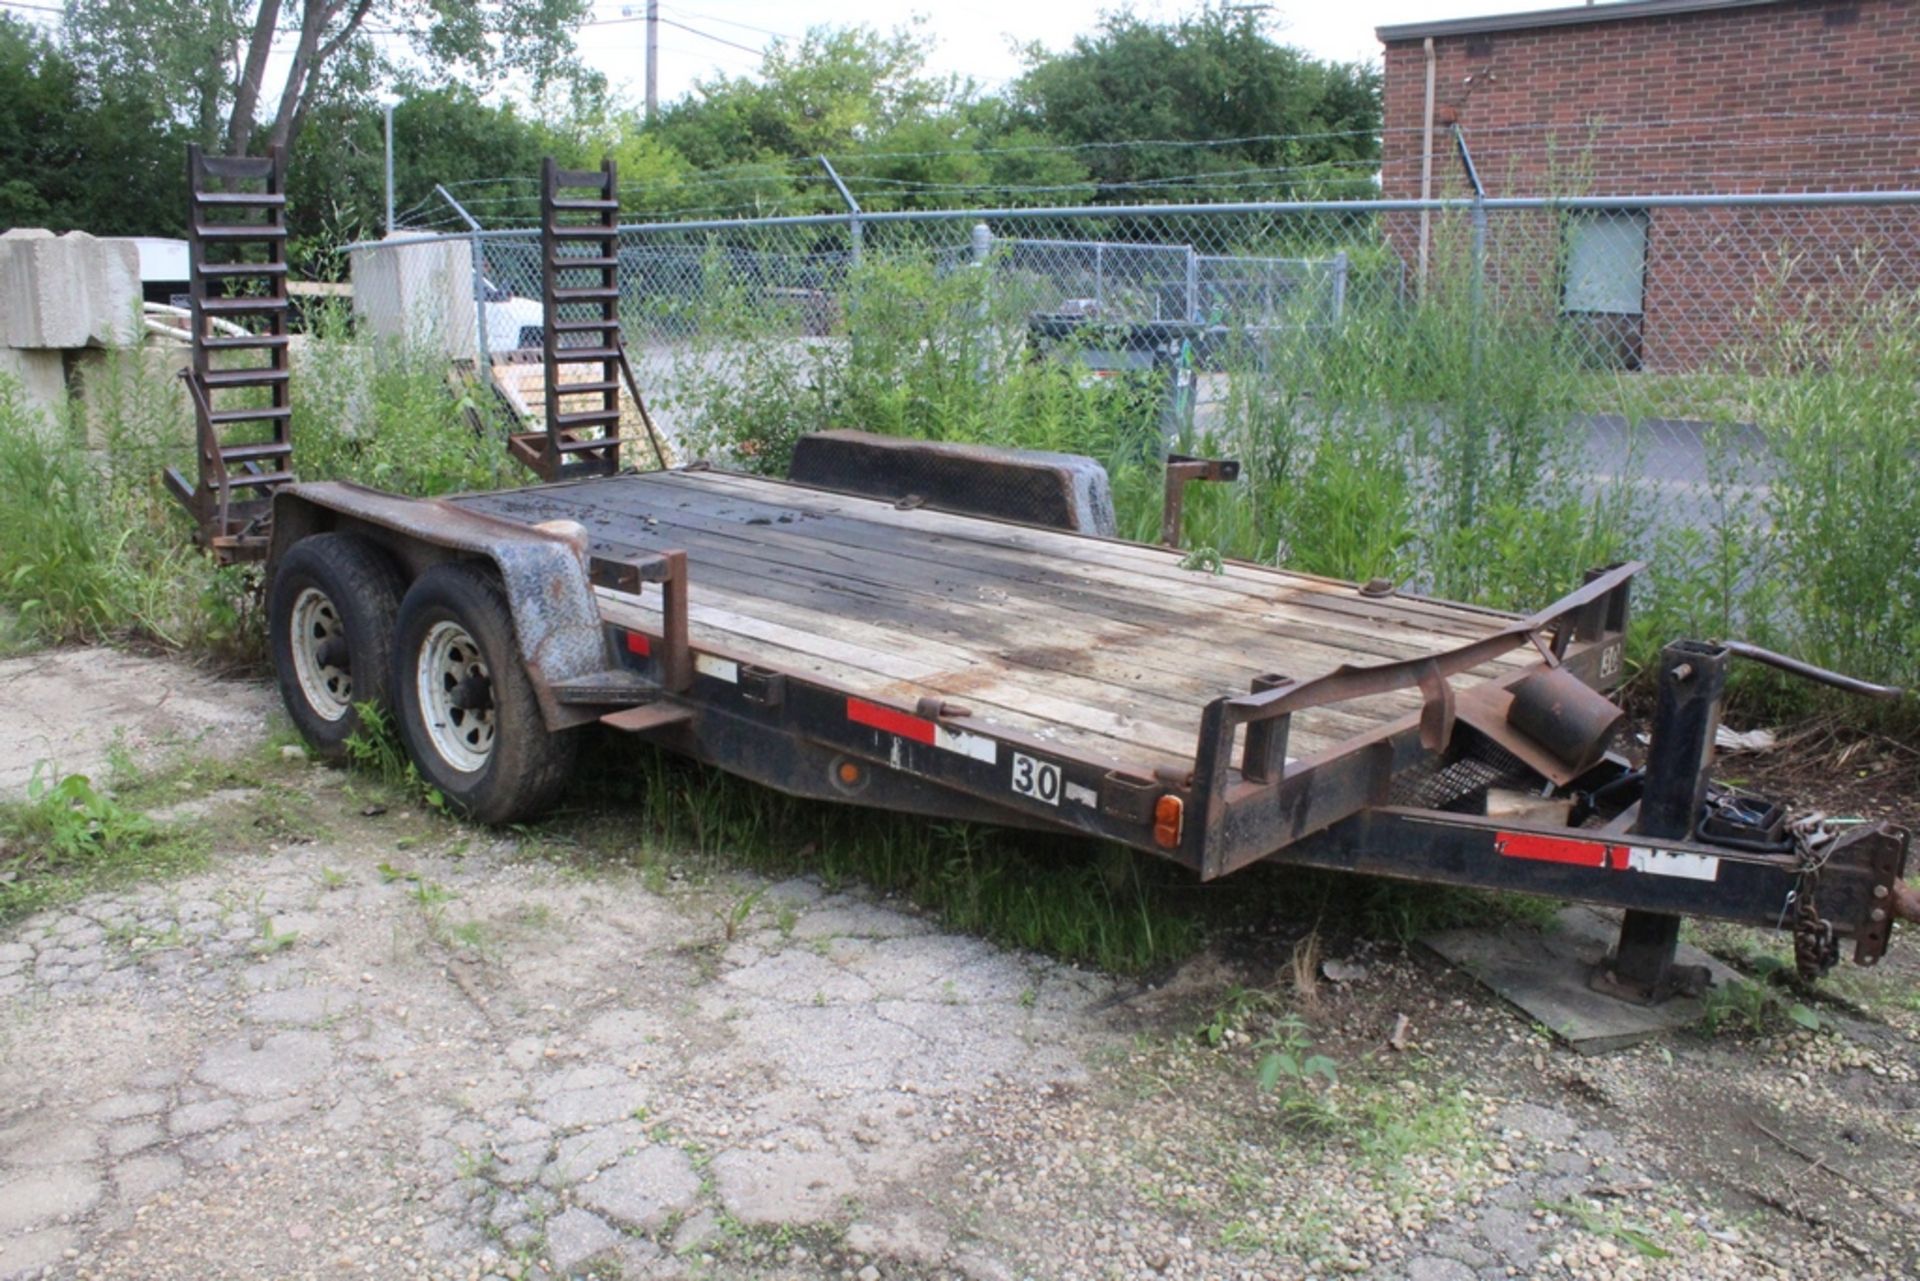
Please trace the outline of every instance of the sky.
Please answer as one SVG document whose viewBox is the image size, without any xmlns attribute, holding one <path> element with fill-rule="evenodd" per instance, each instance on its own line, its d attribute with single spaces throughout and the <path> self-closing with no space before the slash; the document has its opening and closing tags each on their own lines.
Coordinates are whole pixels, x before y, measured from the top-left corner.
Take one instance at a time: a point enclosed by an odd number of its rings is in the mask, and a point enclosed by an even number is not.
<svg viewBox="0 0 1920 1281">
<path fill-rule="evenodd" d="M 798 4 L 767 0 L 661 0 L 660 95 L 663 103 L 682 95 L 698 80 L 753 71 L 761 50 L 779 36 L 798 38 L 808 26 L 866 24 L 886 30 L 922 13 L 925 31 L 936 39 L 932 70 L 969 76 L 988 89 L 997 88 L 1022 70 L 1016 49 L 1036 41 L 1053 51 L 1067 48 L 1075 35 L 1094 29 L 1103 11 L 1121 7 L 1125 0 L 950 0 L 940 4 L 896 4 L 878 0 L 820 0 Z M 1380 55 L 1374 27 L 1415 21 L 1555 7 L 1578 0 L 1362 0 L 1255 0 L 1271 36 L 1329 61 L 1372 61 Z M 581 33 L 588 61 L 638 101 L 644 92 L 645 2 L 645 0 L 594 0 L 595 22 Z M 1169 19 L 1194 11 L 1201 0 L 1133 0 L 1132 11 L 1147 19 Z"/>
<path fill-rule="evenodd" d="M 1416 21 L 1558 7 L 1578 0 L 1038 0 L 947 0 L 899 4 L 878 0 L 661 0 L 660 97 L 663 104 L 685 94 L 698 80 L 752 73 L 759 64 L 761 51 L 778 38 L 798 39 L 808 27 L 864 24 L 886 30 L 923 16 L 923 30 L 935 40 L 930 69 L 973 79 L 985 90 L 998 89 L 1023 69 L 1017 50 L 1036 42 L 1053 51 L 1067 48 L 1076 35 L 1095 29 L 1103 12 L 1128 7 L 1143 18 L 1168 21 L 1212 3 L 1260 10 L 1269 36 L 1330 61 L 1372 61 L 1380 55 L 1374 27 Z M 593 0 L 593 18 L 579 36 L 587 61 L 636 103 L 644 98 L 645 0 Z M 58 0 L 0 0 L 11 16 L 53 27 L 58 22 Z M 269 68 L 268 81 L 285 77 L 284 50 Z"/>
</svg>

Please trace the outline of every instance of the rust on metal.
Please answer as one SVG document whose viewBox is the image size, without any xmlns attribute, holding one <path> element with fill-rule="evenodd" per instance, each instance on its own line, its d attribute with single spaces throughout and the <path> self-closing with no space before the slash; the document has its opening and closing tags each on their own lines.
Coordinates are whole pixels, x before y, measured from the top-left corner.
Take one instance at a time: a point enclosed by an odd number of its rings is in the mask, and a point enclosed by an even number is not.
<svg viewBox="0 0 1920 1281">
<path fill-rule="evenodd" d="M 1167 547 L 1179 547 L 1182 526 L 1185 488 L 1191 482 L 1230 482 L 1239 478 L 1240 462 L 1230 459 L 1207 459 L 1170 452 L 1166 462 L 1160 542 Z"/>
<path fill-rule="evenodd" d="M 568 170 L 549 157 L 542 160 L 540 241 L 543 315 L 541 342 L 545 430 L 516 432 L 508 438 L 509 453 L 546 481 L 612 474 L 621 469 L 622 391 L 631 396 L 656 464 L 666 466 L 668 452 L 642 397 L 625 348 L 619 316 L 619 188 L 615 161 L 606 158 L 598 170 Z M 584 378 L 564 379 L 562 369 L 587 369 Z"/>
<path fill-rule="evenodd" d="M 162 475 L 167 487 L 195 517 L 197 542 L 223 563 L 262 559 L 268 551 L 273 492 L 294 479 L 292 468 L 284 152 L 276 146 L 261 158 L 207 156 L 197 144 L 188 146 L 189 323 L 193 354 L 182 374 L 195 415 L 197 478 L 170 467 Z"/>
<path fill-rule="evenodd" d="M 1842 674 L 1743 641 L 1720 641 L 1718 645 L 1735 656 L 1763 664 L 1813 682 L 1826 685 L 1852 694 L 1884 701 L 1897 701 L 1905 695 L 1904 688 L 1878 684 Z"/>
</svg>

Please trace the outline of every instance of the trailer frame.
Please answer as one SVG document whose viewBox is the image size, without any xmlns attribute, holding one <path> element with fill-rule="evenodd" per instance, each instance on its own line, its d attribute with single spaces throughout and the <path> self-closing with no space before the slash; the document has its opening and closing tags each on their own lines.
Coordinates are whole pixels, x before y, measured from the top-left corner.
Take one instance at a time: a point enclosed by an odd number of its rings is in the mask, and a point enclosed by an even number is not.
<svg viewBox="0 0 1920 1281">
<path fill-rule="evenodd" d="M 791 794 L 953 820 L 980 821 L 1113 841 L 1175 861 L 1207 881 L 1262 860 L 1464 887 L 1542 895 L 1625 909 L 1621 943 L 1601 981 L 1628 998 L 1655 1001 L 1672 992 L 1679 916 L 1707 917 L 1804 933 L 1809 915 L 1828 940 L 1853 939 L 1855 961 L 1871 966 L 1885 953 L 1906 865 L 1907 833 L 1881 824 L 1848 831 L 1820 850 L 1739 847 L 1704 837 L 1692 819 L 1706 790 L 1726 665 L 1739 648 L 1681 641 L 1664 653 L 1650 755 L 1659 763 L 1630 806 L 1577 827 L 1458 811 L 1457 804 L 1408 804 L 1395 790 L 1409 776 L 1490 759 L 1527 764 L 1534 780 L 1567 795 L 1594 795 L 1630 774 L 1626 761 L 1612 752 L 1570 765 L 1497 713 L 1518 685 L 1543 673 L 1600 692 L 1621 683 L 1634 562 L 1591 571 L 1581 587 L 1527 617 L 1452 605 L 1498 625 L 1488 634 L 1439 654 L 1387 663 L 1351 664 L 1296 680 L 1279 673 L 1255 678 L 1248 693 L 1222 693 L 1203 708 L 1189 767 L 1130 771 L 979 717 L 957 700 L 931 695 L 908 704 L 765 661 L 747 649 L 690 640 L 689 594 L 697 588 L 683 550 L 645 556 L 608 555 L 568 521 L 527 525 L 447 500 L 408 500 L 341 483 L 291 485 L 276 496 L 274 557 L 312 532 L 347 529 L 373 536 L 412 576 L 445 559 L 485 560 L 498 573 L 512 607 L 520 656 L 550 730 L 598 722 Z M 1403 688 L 1420 690 L 1421 710 L 1300 760 L 1287 760 L 1290 719 L 1303 711 Z M 1454 681 L 1491 658 L 1530 646 L 1538 662 L 1456 693 Z M 656 601 L 656 627 L 608 618 L 605 602 Z M 1352 589 L 1363 595 L 1392 591 L 1375 582 Z"/>
</svg>

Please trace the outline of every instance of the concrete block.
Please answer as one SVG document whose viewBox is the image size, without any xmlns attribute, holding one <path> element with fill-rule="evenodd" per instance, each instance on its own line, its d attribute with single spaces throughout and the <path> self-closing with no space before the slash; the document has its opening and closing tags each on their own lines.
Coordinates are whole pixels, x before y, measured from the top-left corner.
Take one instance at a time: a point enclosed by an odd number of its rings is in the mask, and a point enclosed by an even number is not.
<svg viewBox="0 0 1920 1281">
<path fill-rule="evenodd" d="M 361 332 L 374 337 L 423 344 L 455 358 L 473 358 L 477 352 L 476 311 L 473 289 L 472 244 L 465 240 L 404 242 L 354 249 L 350 261 L 355 317 Z"/>
<path fill-rule="evenodd" d="M 140 335 L 139 310 L 142 298 L 137 247 L 124 240 L 101 240 L 81 231 L 55 236 L 43 230 L 27 228 L 0 233 L 0 343 L 17 348 L 52 349 L 131 345 Z"/>
<path fill-rule="evenodd" d="M 19 384 L 24 405 L 40 419 L 40 426 L 50 435 L 58 431 L 64 422 L 68 395 L 64 353 L 57 350 L 18 349 L 0 346 L 0 376 Z"/>
</svg>

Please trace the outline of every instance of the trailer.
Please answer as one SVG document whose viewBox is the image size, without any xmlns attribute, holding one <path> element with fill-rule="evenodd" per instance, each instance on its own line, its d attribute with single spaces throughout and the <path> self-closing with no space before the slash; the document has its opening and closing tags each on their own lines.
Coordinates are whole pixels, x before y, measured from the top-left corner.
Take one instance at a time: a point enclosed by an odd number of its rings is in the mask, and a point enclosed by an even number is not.
<svg viewBox="0 0 1920 1281">
<path fill-rule="evenodd" d="M 318 750 L 338 753 L 365 698 L 389 704 L 414 763 L 456 809 L 489 822 L 519 821 L 548 805 L 569 778 L 583 725 L 607 725 L 795 795 L 1105 839 L 1173 860 L 1208 880 L 1264 860 L 1584 901 L 1629 909 L 1614 974 L 1622 989 L 1650 998 L 1667 989 L 1680 916 L 1793 929 L 1804 969 L 1824 970 L 1845 938 L 1863 965 L 1883 956 L 1894 915 L 1914 916 L 1904 886 L 1906 833 L 1877 824 L 1831 833 L 1711 786 L 1708 767 L 1728 665 L 1739 658 L 1791 662 L 1749 647 L 1682 641 L 1663 652 L 1652 742 L 1640 768 L 1612 749 L 1623 714 L 1602 692 L 1621 682 L 1633 563 L 1594 571 L 1577 590 L 1525 617 L 1241 562 L 1196 568 L 1177 550 L 723 470 L 686 467 L 427 500 L 402 499 L 341 483 L 289 485 L 276 496 L 269 615 L 275 662 L 291 715 Z M 1022 463 L 965 450 L 991 471 Z"/>
<path fill-rule="evenodd" d="M 509 444 L 545 484 L 415 500 L 343 483 L 294 481 L 286 417 L 279 161 L 210 163 L 193 153 L 195 219 L 250 202 L 268 211 L 250 224 L 194 224 L 193 307 L 201 449 L 199 486 L 174 478 L 216 554 L 266 557 L 271 655 L 289 715 L 319 754 L 342 756 L 367 704 L 386 708 L 421 775 L 456 811 L 491 824 L 532 818 L 558 798 L 596 726 L 642 739 L 791 794 L 946 819 L 976 820 L 1116 843 L 1176 862 L 1207 880 L 1266 861 L 1587 902 L 1625 910 L 1619 940 L 1594 982 L 1613 995 L 1650 1004 L 1703 981 L 1674 959 L 1683 916 L 1792 931 L 1800 973 L 1825 973 L 1847 941 L 1865 966 L 1885 955 L 1894 919 L 1920 920 L 1920 901 L 1905 885 L 1908 833 L 1882 823 L 1841 826 L 1715 785 L 1710 768 L 1729 665 L 1752 660 L 1875 698 L 1901 695 L 1738 642 L 1676 641 L 1660 653 L 1650 740 L 1640 761 L 1622 751 L 1623 710 L 1606 695 L 1622 683 L 1634 563 L 1595 568 L 1559 599 L 1523 616 L 1411 594 L 1384 580 L 1358 584 L 1115 539 L 1105 473 L 1087 459 L 829 433 L 803 439 L 788 479 L 695 465 L 638 472 L 623 464 L 616 406 L 552 410 L 543 428 Z M 599 368 L 591 393 L 612 397 L 626 363 L 616 307 L 615 171 L 559 171 L 543 169 L 543 365 L 550 394 L 567 363 Z M 208 318 L 252 314 L 268 363 L 244 370 L 215 367 Z M 1177 543 L 1184 486 L 1235 477 L 1231 460 L 1168 457 L 1163 543 Z M 209 413 L 212 389 L 255 384 L 273 388 L 272 406 Z M 259 264 L 202 262 L 200 245 L 265 243 Z M 231 443 L 217 430 L 249 414 L 273 426 L 265 444 Z M 275 289 L 230 297 L 220 281 L 267 270 Z M 203 180 L 264 182 L 265 194 L 202 192 Z"/>
</svg>

